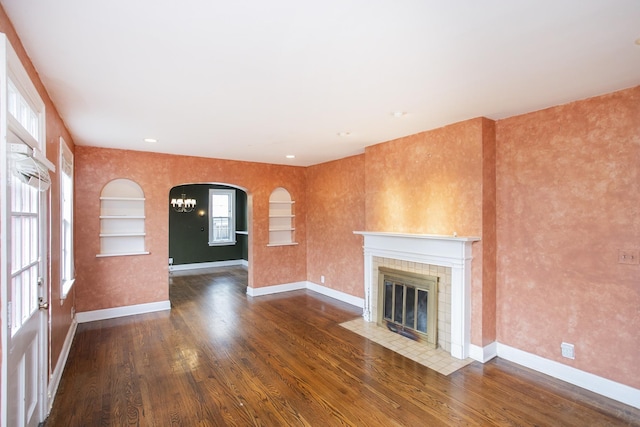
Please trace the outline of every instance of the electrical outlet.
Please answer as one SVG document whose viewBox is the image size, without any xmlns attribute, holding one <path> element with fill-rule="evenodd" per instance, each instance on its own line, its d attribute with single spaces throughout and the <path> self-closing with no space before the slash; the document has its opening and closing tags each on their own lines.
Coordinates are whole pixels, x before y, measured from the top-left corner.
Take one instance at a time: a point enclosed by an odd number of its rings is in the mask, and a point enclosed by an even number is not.
<svg viewBox="0 0 640 427">
<path fill-rule="evenodd" d="M 640 262 L 638 250 L 624 250 L 620 249 L 618 252 L 618 263 L 623 264 L 639 264 Z"/>
<path fill-rule="evenodd" d="M 321 283 L 324 284 L 325 282 L 325 276 L 323 275 L 321 275 Z"/>
<path fill-rule="evenodd" d="M 566 358 L 575 359 L 575 352 L 574 345 L 569 343 L 562 342 L 561 345 L 561 350 L 562 356 Z"/>
</svg>

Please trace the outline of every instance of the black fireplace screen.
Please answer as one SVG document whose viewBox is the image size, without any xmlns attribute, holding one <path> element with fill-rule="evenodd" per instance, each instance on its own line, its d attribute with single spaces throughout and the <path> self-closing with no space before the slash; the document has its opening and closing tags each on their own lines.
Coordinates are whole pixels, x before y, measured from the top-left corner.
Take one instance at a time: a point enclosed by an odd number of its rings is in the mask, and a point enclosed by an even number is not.
<svg viewBox="0 0 640 427">
<path fill-rule="evenodd" d="M 386 325 L 389 329 L 412 339 L 418 340 L 425 339 L 426 343 L 435 349 L 437 346 L 438 322 L 437 316 L 438 288 L 439 277 L 411 272 L 397 270 L 384 267 L 378 267 L 378 289 L 377 322 L 382 326 Z"/>
<path fill-rule="evenodd" d="M 389 280 L 384 280 L 384 297 L 383 301 L 384 319 L 425 334 L 428 332 L 428 305 L 429 291 Z"/>
</svg>

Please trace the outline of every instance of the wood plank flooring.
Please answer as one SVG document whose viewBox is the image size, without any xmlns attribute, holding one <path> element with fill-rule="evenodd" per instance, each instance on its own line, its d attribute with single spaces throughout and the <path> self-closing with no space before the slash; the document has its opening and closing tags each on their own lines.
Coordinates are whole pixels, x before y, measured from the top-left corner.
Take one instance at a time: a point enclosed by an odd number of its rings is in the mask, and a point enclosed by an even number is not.
<svg viewBox="0 0 640 427">
<path fill-rule="evenodd" d="M 233 267 L 208 270 L 206 274 L 174 276 L 170 287 L 171 311 L 94 322 L 79 325 L 47 426 L 394 426 L 601 426 L 640 425 L 640 411 L 500 359 L 483 364 L 475 362 L 448 376 L 444 376 L 343 328 L 338 324 L 361 315 L 362 310 L 309 291 L 298 291 L 253 298 L 246 296 L 246 270 Z"/>
</svg>

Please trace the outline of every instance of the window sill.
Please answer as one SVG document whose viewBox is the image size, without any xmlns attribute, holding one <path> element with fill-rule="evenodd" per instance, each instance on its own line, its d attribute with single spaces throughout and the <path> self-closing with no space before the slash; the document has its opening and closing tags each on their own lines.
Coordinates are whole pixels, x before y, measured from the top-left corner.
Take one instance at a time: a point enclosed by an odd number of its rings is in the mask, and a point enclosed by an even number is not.
<svg viewBox="0 0 640 427">
<path fill-rule="evenodd" d="M 234 240 L 235 241 L 221 242 L 209 242 L 208 245 L 211 246 L 233 246 L 237 244 L 238 243 Z"/>
<path fill-rule="evenodd" d="M 99 258 L 102 257 L 113 257 L 126 256 L 143 255 L 147 255 L 151 253 L 147 251 L 141 251 L 143 252 L 139 252 L 119 253 L 104 253 L 98 254 L 95 256 Z"/>
</svg>

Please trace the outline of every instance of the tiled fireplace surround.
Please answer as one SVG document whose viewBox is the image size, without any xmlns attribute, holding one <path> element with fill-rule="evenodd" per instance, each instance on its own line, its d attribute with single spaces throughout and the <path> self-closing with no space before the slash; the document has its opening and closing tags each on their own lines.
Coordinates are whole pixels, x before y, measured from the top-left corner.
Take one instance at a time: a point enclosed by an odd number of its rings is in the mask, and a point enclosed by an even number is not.
<svg viewBox="0 0 640 427">
<path fill-rule="evenodd" d="M 385 267 L 406 272 L 416 273 L 428 276 L 438 276 L 437 335 L 437 343 L 438 347 L 450 353 L 451 319 L 451 268 L 440 266 L 388 258 L 373 256 L 373 262 L 371 298 L 374 303 L 371 308 L 371 322 L 377 322 L 380 314 L 377 305 L 379 298 L 379 267 Z"/>
<path fill-rule="evenodd" d="M 409 234 L 355 231 L 364 236 L 364 252 L 365 292 L 363 316 L 367 322 L 377 322 L 378 282 L 378 267 L 383 266 L 399 270 L 439 276 L 438 309 L 438 345 L 454 357 L 460 359 L 466 359 L 469 355 L 470 344 L 471 278 L 471 244 L 481 239 L 473 237 L 460 237 L 418 234 Z"/>
</svg>

